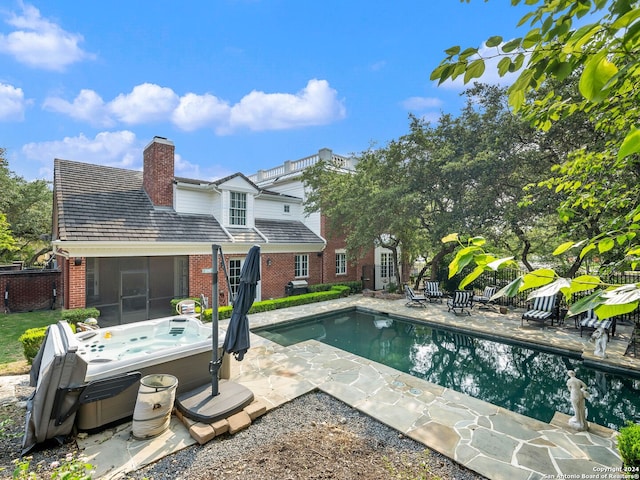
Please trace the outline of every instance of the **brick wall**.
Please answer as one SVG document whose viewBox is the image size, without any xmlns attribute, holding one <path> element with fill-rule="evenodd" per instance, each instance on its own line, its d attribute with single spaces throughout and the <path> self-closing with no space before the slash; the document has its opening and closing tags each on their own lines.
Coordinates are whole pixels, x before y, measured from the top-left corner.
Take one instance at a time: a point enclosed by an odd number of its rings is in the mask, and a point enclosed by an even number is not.
<svg viewBox="0 0 640 480">
<path fill-rule="evenodd" d="M 149 196 L 154 205 L 158 206 L 173 207 L 174 154 L 175 152 L 175 146 L 171 141 L 161 137 L 155 137 L 152 141 L 145 149 L 143 155 L 143 187 Z"/>
<path fill-rule="evenodd" d="M 323 279 L 321 283 L 332 283 L 348 281 L 357 281 L 361 280 L 363 265 L 372 265 L 375 263 L 373 247 L 361 258 L 354 262 L 348 262 L 346 275 L 336 275 L 336 250 L 344 249 L 346 244 L 344 236 L 334 236 L 330 235 L 326 227 L 327 223 L 325 215 L 321 216 L 321 234 L 327 241 L 327 245 L 323 253 L 322 262 L 323 260 Z"/>
<path fill-rule="evenodd" d="M 0 292 L 2 299 L 0 306 L 0 313 L 5 311 L 4 297 L 8 287 L 8 312 L 20 312 L 58 308 L 62 305 L 62 299 L 60 295 L 62 284 L 61 272 L 57 270 L 21 270 L 0 272 Z M 54 285 L 56 290 L 56 297 L 54 300 Z"/>
<path fill-rule="evenodd" d="M 71 258 L 69 259 L 64 259 L 63 265 L 64 263 L 63 271 L 66 271 L 68 276 L 67 289 L 65 292 L 65 309 L 86 308 L 86 259 L 82 258 L 77 258 L 80 264 L 76 265 L 76 258 Z"/>
</svg>

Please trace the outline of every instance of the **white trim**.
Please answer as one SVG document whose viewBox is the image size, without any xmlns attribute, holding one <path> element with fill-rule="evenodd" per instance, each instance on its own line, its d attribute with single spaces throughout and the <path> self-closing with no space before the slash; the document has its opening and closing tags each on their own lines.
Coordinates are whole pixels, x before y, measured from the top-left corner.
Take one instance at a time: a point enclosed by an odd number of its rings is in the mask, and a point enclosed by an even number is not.
<svg viewBox="0 0 640 480">
<path fill-rule="evenodd" d="M 211 242 L 101 242 L 71 242 L 53 241 L 54 252 L 67 258 L 72 257 L 129 257 L 152 256 L 169 256 L 211 254 Z M 263 254 L 272 253 L 315 253 L 323 251 L 325 243 L 291 243 L 283 244 L 265 243 L 261 249 Z M 232 243 L 227 241 L 219 243 L 225 253 L 234 254 L 246 254 L 247 249 L 253 246 L 256 242 L 244 242 Z"/>
</svg>

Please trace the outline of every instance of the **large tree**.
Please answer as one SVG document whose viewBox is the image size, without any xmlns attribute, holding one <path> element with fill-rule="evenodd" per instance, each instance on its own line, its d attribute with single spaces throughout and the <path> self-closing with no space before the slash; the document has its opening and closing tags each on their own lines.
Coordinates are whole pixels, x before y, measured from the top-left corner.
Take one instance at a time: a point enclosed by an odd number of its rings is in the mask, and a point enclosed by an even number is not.
<svg viewBox="0 0 640 480">
<path fill-rule="evenodd" d="M 527 2 L 533 9 L 522 18 L 519 25 L 529 24 L 530 29 L 523 36 L 505 42 L 501 36 L 490 37 L 485 44 L 493 52 L 483 57 L 477 47 L 463 49 L 457 46 L 446 50 L 447 56 L 430 77 L 441 82 L 463 75 L 465 82 L 483 75 L 488 57 L 499 57 L 498 73 L 519 72 L 517 79 L 508 90 L 511 107 L 540 128 L 547 131 L 556 122 L 579 115 L 585 115 L 606 138 L 602 145 L 579 145 L 555 172 L 555 177 L 546 183 L 567 196 L 559 210 L 569 217 L 582 209 L 590 212 L 589 219 L 597 221 L 593 228 L 602 232 L 586 240 L 565 242 L 556 249 L 557 255 L 576 247 L 581 258 L 595 251 L 603 255 L 620 250 L 618 267 L 636 269 L 640 255 L 636 232 L 640 229 L 640 200 L 639 167 L 640 137 L 637 108 L 640 98 L 640 10 L 638 1 L 625 0 L 603 1 L 544 0 Z M 629 286 L 608 285 L 598 276 L 582 276 L 572 280 L 561 278 L 553 271 L 546 270 L 522 278 L 508 289 L 510 293 L 543 286 L 536 294 L 562 291 L 568 297 L 573 293 L 596 289 L 595 293 L 571 308 L 573 314 L 595 306 L 599 317 L 604 318 L 637 309 L 640 293 L 637 285 Z M 470 241 L 457 253 L 456 262 L 463 264 L 475 255 L 480 269 L 489 268 L 481 242 Z M 578 90 L 554 88 L 555 84 L 561 84 L 573 71 L 579 74 Z M 546 95 L 531 96 L 545 88 Z M 521 0 L 512 0 L 513 5 L 521 4 Z"/>
<path fill-rule="evenodd" d="M 0 148 L 0 189 L 3 193 L 0 197 L 0 214 L 4 217 L 8 227 L 6 234 L 11 239 L 10 243 L 0 244 L 0 262 L 8 262 L 14 260 L 22 260 L 28 265 L 35 263 L 39 255 L 50 249 L 48 241 L 44 240 L 51 232 L 51 220 L 52 194 L 47 182 L 43 180 L 27 181 L 10 170 L 5 155 L 5 150 Z"/>
</svg>

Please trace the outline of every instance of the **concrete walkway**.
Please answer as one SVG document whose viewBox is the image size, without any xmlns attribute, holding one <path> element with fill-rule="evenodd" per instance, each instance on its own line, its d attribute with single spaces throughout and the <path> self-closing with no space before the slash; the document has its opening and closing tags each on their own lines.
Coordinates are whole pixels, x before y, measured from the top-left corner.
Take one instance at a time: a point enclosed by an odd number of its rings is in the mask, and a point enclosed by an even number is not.
<svg viewBox="0 0 640 480">
<path fill-rule="evenodd" d="M 592 423 L 588 432 L 574 432 L 567 424 L 568 416 L 558 413 L 550 423 L 545 423 L 437 385 L 416 378 L 380 364 L 315 341 L 308 341 L 285 348 L 252 333 L 252 346 L 242 362 L 232 361 L 232 379 L 251 389 L 257 398 L 272 409 L 315 389 L 325 392 L 490 479 L 509 479 L 571 478 L 562 475 L 578 475 L 582 478 L 616 478 L 621 463 L 615 444 L 616 432 Z M 582 354 L 585 362 L 606 362 L 612 367 L 640 370 L 640 360 L 623 356 L 631 335 L 631 325 L 620 325 L 607 350 L 609 358 L 603 360 L 592 355 L 593 345 L 588 342 L 588 334 L 581 338 L 573 323 L 543 329 L 537 324 L 520 326 L 520 311 L 504 315 L 486 310 L 474 310 L 471 316 L 454 316 L 442 304 L 430 304 L 426 308 L 406 307 L 404 300 L 381 300 L 358 295 L 333 301 L 250 315 L 251 326 L 255 327 L 352 307 L 360 307 L 427 322 L 560 349 Z M 140 441 L 131 438 L 131 423 L 77 441 L 90 462 L 98 466 L 95 478 L 122 478 L 129 472 L 195 443 L 182 424 L 174 419 L 169 430 L 155 439 Z"/>
</svg>

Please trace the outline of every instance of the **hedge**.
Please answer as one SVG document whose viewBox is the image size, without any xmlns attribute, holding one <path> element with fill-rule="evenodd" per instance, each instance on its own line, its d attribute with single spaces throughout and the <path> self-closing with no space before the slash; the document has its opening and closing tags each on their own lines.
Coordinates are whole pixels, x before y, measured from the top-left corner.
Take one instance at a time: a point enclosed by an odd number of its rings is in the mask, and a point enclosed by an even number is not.
<svg viewBox="0 0 640 480">
<path fill-rule="evenodd" d="M 330 290 L 334 287 L 339 286 L 345 286 L 349 287 L 351 294 L 361 293 L 363 289 L 363 285 L 361 281 L 347 281 L 345 282 L 329 283 L 309 285 L 308 288 L 308 292 L 312 293 L 322 291 L 326 291 Z"/>
<path fill-rule="evenodd" d="M 336 299 L 342 297 L 348 296 L 351 289 L 348 285 L 333 285 L 330 290 L 315 292 L 268 300 L 254 302 L 248 313 L 257 313 L 306 304 Z M 230 318 L 233 306 L 223 306 L 218 308 L 218 319 L 224 319 Z M 204 310 L 203 320 L 208 321 L 212 321 L 212 308 Z"/>
<path fill-rule="evenodd" d="M 18 339 L 22 344 L 25 358 L 30 365 L 38 352 L 43 342 L 48 327 L 39 327 L 26 330 Z M 61 313 L 61 319 L 67 321 L 74 332 L 77 322 L 81 322 L 89 318 L 98 318 L 101 312 L 95 308 L 83 308 L 81 309 L 75 309 L 63 310 Z"/>
<path fill-rule="evenodd" d="M 74 325 L 80 322 L 82 322 L 89 318 L 93 318 L 97 319 L 100 315 L 100 311 L 95 308 L 80 308 L 76 309 L 63 310 L 61 313 L 61 319 L 67 321 L 70 325 Z"/>
</svg>

